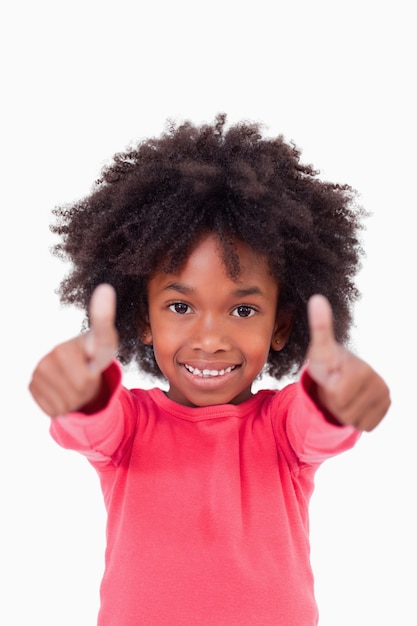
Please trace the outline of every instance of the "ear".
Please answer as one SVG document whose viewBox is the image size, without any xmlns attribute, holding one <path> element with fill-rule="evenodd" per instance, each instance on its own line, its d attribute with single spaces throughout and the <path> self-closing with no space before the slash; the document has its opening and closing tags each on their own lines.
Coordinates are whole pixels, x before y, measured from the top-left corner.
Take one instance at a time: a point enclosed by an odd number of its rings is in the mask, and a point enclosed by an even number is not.
<svg viewBox="0 0 417 626">
<path fill-rule="evenodd" d="M 290 312 L 286 311 L 279 311 L 277 316 L 271 341 L 271 349 L 275 351 L 279 351 L 283 349 L 290 335 L 293 325 L 293 316 Z"/>
<path fill-rule="evenodd" d="M 143 344 L 147 345 L 151 345 L 153 342 L 153 338 L 150 325 L 148 321 L 146 319 L 146 322 L 142 324 L 141 325 L 138 330 L 139 334 L 139 337 Z"/>
</svg>

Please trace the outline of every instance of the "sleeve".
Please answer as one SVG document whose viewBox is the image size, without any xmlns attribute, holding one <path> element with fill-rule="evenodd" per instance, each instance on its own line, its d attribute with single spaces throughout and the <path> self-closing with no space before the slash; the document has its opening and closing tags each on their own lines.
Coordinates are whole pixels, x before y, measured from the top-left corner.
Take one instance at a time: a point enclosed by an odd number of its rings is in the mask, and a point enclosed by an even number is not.
<svg viewBox="0 0 417 626">
<path fill-rule="evenodd" d="M 282 419 L 279 425 L 282 434 L 288 441 L 299 463 L 303 463 L 311 465 L 319 465 L 326 459 L 348 450 L 353 447 L 361 435 L 360 431 L 351 426 L 338 424 L 335 419 L 325 413 L 314 400 L 314 383 L 305 369 L 298 384 L 291 385 L 283 390 L 284 397 L 280 412 Z"/>
<path fill-rule="evenodd" d="M 120 366 L 114 361 L 103 374 L 109 392 L 106 404 L 98 411 L 90 414 L 75 412 L 60 416 L 51 420 L 50 433 L 54 440 L 64 448 L 74 450 L 82 454 L 92 462 L 102 462 L 115 465 L 119 463 L 135 433 L 137 417 L 137 411 L 132 396 L 121 384 L 122 376 Z"/>
</svg>

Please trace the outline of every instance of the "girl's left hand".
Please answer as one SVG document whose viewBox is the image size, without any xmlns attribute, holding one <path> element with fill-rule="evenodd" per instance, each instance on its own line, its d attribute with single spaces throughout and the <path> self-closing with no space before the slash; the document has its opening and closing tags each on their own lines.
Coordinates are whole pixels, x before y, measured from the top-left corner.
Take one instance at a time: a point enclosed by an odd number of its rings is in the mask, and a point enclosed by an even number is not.
<svg viewBox="0 0 417 626">
<path fill-rule="evenodd" d="M 310 330 L 310 342 L 307 354 L 307 367 L 310 377 L 317 383 L 317 400 L 342 424 L 350 424 L 361 430 L 369 431 L 376 427 L 387 412 L 390 405 L 390 396 L 388 387 L 382 378 L 366 363 L 337 343 L 334 337 L 332 312 L 329 302 L 324 296 L 316 295 L 309 299 L 308 311 Z"/>
</svg>

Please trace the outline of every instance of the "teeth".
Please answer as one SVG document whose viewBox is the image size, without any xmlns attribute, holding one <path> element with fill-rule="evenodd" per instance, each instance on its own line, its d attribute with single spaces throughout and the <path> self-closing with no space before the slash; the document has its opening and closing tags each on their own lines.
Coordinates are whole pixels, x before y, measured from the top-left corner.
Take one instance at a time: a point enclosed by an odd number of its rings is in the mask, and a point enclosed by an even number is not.
<svg viewBox="0 0 417 626">
<path fill-rule="evenodd" d="M 191 373 L 196 376 L 203 377 L 213 377 L 222 376 L 227 373 L 229 373 L 237 367 L 235 366 L 230 366 L 225 369 L 219 370 L 221 371 L 216 370 L 212 370 L 208 369 L 200 370 L 189 365 L 185 363 L 185 368 Z"/>
</svg>

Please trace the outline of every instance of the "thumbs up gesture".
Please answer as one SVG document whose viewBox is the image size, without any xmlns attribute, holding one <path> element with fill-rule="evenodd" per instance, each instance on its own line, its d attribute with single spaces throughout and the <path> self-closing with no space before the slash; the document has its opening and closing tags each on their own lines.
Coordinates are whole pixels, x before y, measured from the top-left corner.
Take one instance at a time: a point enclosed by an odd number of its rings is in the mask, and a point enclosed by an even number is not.
<svg viewBox="0 0 417 626">
<path fill-rule="evenodd" d="M 29 388 L 34 398 L 44 412 L 51 417 L 61 415 L 93 405 L 95 400 L 101 395 L 103 383 L 101 374 L 113 360 L 118 346 L 118 338 L 115 326 L 116 304 L 116 297 L 114 289 L 110 285 L 104 284 L 97 287 L 93 294 L 89 307 L 90 329 L 86 334 L 74 338 L 57 346 L 39 362 L 34 372 Z"/>
<path fill-rule="evenodd" d="M 351 353 L 335 341 L 333 329 L 333 318 L 330 304 L 324 296 L 314 295 L 308 303 L 308 311 L 310 330 L 310 343 L 307 355 L 307 368 L 310 375 L 317 385 L 317 400 L 339 423 L 352 425 L 361 430 L 369 431 L 376 427 L 388 410 L 390 404 L 389 391 L 384 381 L 368 364 Z"/>
</svg>

